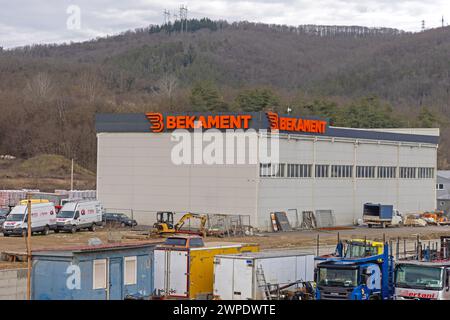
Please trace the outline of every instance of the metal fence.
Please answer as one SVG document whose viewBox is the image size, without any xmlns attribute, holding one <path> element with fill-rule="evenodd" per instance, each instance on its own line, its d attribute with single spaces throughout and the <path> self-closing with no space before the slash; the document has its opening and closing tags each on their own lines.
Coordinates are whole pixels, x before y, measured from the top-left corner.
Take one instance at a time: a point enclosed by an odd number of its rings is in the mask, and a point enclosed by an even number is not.
<svg viewBox="0 0 450 320">
<path fill-rule="evenodd" d="M 181 211 L 174 211 L 174 223 L 178 222 L 184 214 L 188 213 L 206 215 L 207 217 L 206 228 L 212 232 L 226 236 L 237 235 L 241 235 L 251 233 L 250 215 L 228 214 L 205 212 Z M 105 208 L 105 212 L 110 213 L 122 213 L 135 220 L 141 225 L 152 226 L 157 220 L 156 213 L 160 211 L 168 211 L 166 210 L 140 210 L 120 208 Z M 183 228 L 188 229 L 197 229 L 200 225 L 200 221 L 196 219 L 189 219 Z"/>
</svg>

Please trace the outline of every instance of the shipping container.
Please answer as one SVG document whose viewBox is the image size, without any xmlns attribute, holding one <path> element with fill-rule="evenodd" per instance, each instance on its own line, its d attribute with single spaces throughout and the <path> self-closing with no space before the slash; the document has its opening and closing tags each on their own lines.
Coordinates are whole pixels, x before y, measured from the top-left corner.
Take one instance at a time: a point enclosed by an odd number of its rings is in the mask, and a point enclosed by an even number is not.
<svg viewBox="0 0 450 320">
<path fill-rule="evenodd" d="M 269 251 L 253 253 L 247 253 L 232 255 L 219 255 L 214 258 L 214 296 L 219 299 L 226 300 L 264 300 L 264 285 L 258 281 L 258 277 L 257 273 L 262 271 L 264 279 L 266 284 L 284 286 L 300 281 L 308 282 L 314 280 L 314 255 L 296 250 L 286 250 L 282 251 Z"/>
<path fill-rule="evenodd" d="M 234 254 L 248 252 L 258 252 L 260 247 L 256 244 L 248 244 L 224 242 L 209 242 L 202 247 L 188 248 L 161 246 L 156 248 L 154 254 L 154 279 L 155 295 L 170 298 L 199 299 L 205 299 L 212 297 L 213 289 L 213 284 L 214 256 L 219 255 Z"/>
<path fill-rule="evenodd" d="M 153 292 L 153 253 L 156 243 L 142 243 L 109 244 L 38 251 L 34 249 L 32 257 L 32 276 L 31 291 L 33 300 L 120 300 L 137 295 L 150 297 Z"/>
</svg>

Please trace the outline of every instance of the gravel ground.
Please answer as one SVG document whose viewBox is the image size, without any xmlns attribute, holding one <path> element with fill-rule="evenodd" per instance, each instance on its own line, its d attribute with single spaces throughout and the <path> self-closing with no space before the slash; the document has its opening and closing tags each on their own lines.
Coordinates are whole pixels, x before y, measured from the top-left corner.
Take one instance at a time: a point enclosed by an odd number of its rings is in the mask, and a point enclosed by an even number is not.
<svg viewBox="0 0 450 320">
<path fill-rule="evenodd" d="M 382 240 L 384 234 L 387 241 L 391 240 L 394 241 L 399 237 L 402 239 L 407 239 L 407 247 L 409 251 L 412 248 L 417 235 L 424 241 L 434 241 L 442 235 L 450 235 L 450 226 L 428 226 L 426 227 L 407 227 L 382 229 L 362 227 L 357 227 L 347 230 L 319 231 L 314 230 L 306 231 L 298 231 L 274 233 L 263 233 L 252 236 L 242 237 L 206 238 L 206 241 L 213 241 L 259 243 L 262 249 L 303 249 L 309 252 L 316 252 L 317 237 L 319 237 L 320 250 L 320 254 L 333 251 L 338 235 L 342 239 L 362 238 L 366 237 L 371 240 Z M 119 229 L 100 229 L 95 232 L 85 231 L 78 232 L 74 234 L 66 233 L 52 233 L 46 236 L 36 235 L 32 236 L 32 250 L 42 249 L 71 247 L 79 245 L 87 245 L 89 239 L 94 237 L 98 238 L 104 243 L 108 243 L 108 239 L 122 239 L 121 242 L 133 242 L 144 239 L 139 239 L 139 235 L 144 228 L 140 227 L 138 231 L 133 231 L 129 228 Z M 0 252 L 10 251 L 15 252 L 26 252 L 26 247 L 25 238 L 12 236 L 6 237 L 0 236 Z M 11 267 L 17 266 L 16 264 L 8 262 L 0 262 L 0 268 Z M 403 241 L 401 241 L 401 251 L 403 248 Z M 134 237 L 134 239 L 126 238 L 126 236 Z M 153 239 L 159 241 L 162 239 Z"/>
</svg>

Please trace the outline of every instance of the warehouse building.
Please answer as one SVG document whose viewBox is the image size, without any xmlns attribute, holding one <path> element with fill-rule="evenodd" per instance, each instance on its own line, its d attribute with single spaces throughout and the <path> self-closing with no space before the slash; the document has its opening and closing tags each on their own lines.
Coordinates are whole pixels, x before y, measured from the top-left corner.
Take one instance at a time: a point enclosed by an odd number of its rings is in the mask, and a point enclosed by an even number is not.
<svg viewBox="0 0 450 320">
<path fill-rule="evenodd" d="M 439 129 L 358 129 L 333 127 L 324 119 L 283 116 L 270 112 L 239 114 L 205 114 L 193 113 L 182 115 L 150 113 L 144 114 L 100 114 L 95 118 L 98 142 L 97 181 L 98 199 L 110 210 L 134 212 L 134 218 L 141 223 L 152 223 L 155 217 L 151 212 L 165 211 L 248 215 L 253 226 L 262 229 L 270 229 L 270 212 L 286 211 L 291 224 L 297 225 L 303 211 L 332 210 L 337 225 L 353 224 L 362 216 L 363 204 L 367 202 L 391 204 L 402 212 L 414 212 L 436 209 L 436 170 Z M 211 146 L 220 136 L 224 137 L 224 143 Z M 202 153 L 211 156 L 201 160 Z M 230 142 L 230 133 L 235 138 Z"/>
</svg>

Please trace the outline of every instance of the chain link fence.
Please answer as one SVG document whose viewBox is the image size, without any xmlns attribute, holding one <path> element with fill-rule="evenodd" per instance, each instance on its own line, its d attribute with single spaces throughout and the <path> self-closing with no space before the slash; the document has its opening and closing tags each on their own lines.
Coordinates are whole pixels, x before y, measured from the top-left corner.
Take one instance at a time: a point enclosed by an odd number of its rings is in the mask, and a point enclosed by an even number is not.
<svg viewBox="0 0 450 320">
<path fill-rule="evenodd" d="M 253 230 L 252 226 L 250 224 L 250 215 L 229 214 L 183 211 L 174 211 L 174 225 L 187 213 L 203 215 L 207 216 L 206 228 L 209 233 L 220 236 L 232 236 L 252 234 Z M 121 208 L 105 208 L 105 213 L 122 213 L 137 221 L 140 227 L 146 227 L 151 228 L 157 221 L 157 212 L 168 210 L 140 210 Z M 200 219 L 188 219 L 183 226 L 182 230 L 195 230 L 200 228 Z"/>
</svg>

